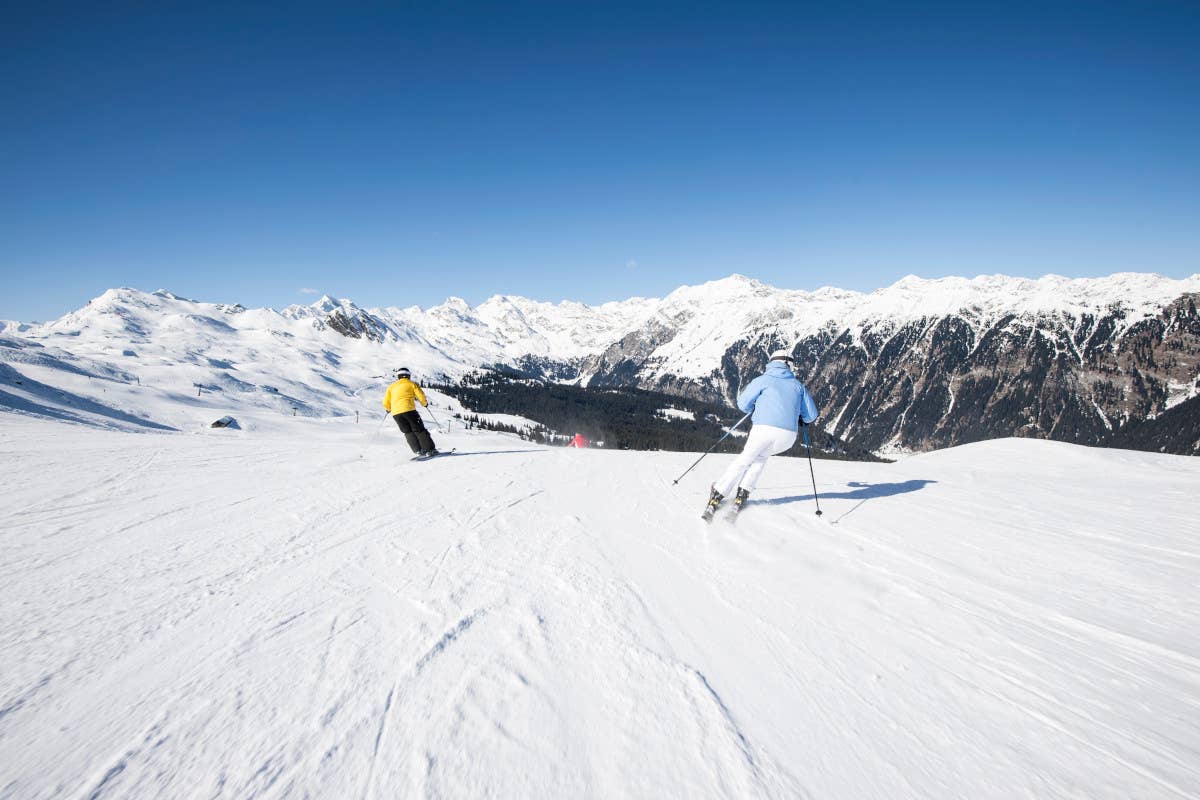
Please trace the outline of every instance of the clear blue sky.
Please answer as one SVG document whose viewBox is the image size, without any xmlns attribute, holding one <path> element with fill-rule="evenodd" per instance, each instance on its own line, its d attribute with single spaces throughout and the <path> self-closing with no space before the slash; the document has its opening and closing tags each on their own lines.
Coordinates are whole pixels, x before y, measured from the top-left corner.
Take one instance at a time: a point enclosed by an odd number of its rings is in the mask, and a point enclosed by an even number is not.
<svg viewBox="0 0 1200 800">
<path fill-rule="evenodd" d="M 56 317 L 112 286 L 163 288 L 198 299 L 276 306 L 313 301 L 306 288 L 350 298 L 362 305 L 432 305 L 453 294 L 476 303 L 497 292 L 590 302 L 665 294 L 675 287 L 739 272 L 788 288 L 877 288 L 908 274 L 1102 275 L 1126 269 L 1181 277 L 1200 271 L 1200 8 L 1194 0 L 897 3 L 396 2 L 366 3 L 25 3 L 0 15 L 0 318 L 29 321 Z"/>
</svg>

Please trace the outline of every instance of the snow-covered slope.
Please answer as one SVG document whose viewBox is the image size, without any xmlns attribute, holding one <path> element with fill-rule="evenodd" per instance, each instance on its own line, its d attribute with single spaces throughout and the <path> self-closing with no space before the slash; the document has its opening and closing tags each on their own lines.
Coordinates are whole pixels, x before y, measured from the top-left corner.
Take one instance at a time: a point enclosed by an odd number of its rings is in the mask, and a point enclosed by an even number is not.
<svg viewBox="0 0 1200 800">
<path fill-rule="evenodd" d="M 670 483 L 694 458 L 687 454 L 538 449 L 506 436 L 454 430 L 437 438 L 457 454 L 427 463 L 408 462 L 395 427 L 258 412 L 246 416 L 247 429 L 132 435 L 0 414 L 6 490 L 0 495 L 0 653 L 0 796 L 25 799 L 69 797 L 803 797 L 826 798 L 1195 797 L 1200 795 L 1200 565 L 1198 460 L 1023 440 L 999 440 L 910 458 L 895 464 L 817 463 L 822 517 L 817 518 L 805 461 L 773 461 L 737 526 L 697 520 L 709 482 L 729 456 L 710 456 L 676 488 Z"/>
<path fill-rule="evenodd" d="M 0 387 L 0 407 L 49 416 L 74 416 L 86 422 L 109 425 L 119 416 L 145 417 L 161 425 L 184 427 L 194 420 L 257 409 L 298 416 L 343 416 L 356 412 L 383 413 L 378 400 L 395 367 L 408 366 L 425 380 L 466 368 L 414 335 L 390 337 L 386 342 L 345 335 L 329 327 L 334 309 L 353 315 L 359 312 L 348 300 L 335 304 L 326 297 L 313 306 L 278 311 L 190 301 L 162 291 L 151 294 L 129 289 L 106 291 L 82 309 L 18 335 L 0 336 Z M 102 405 L 108 413 L 92 413 Z"/>
<path fill-rule="evenodd" d="M 50 397 L 85 398 L 90 407 L 78 416 L 90 422 L 92 404 L 111 405 L 110 419 L 123 415 L 143 416 L 161 408 L 164 395 L 181 401 L 194 393 L 206 407 L 236 412 L 243 408 L 265 408 L 311 416 L 344 415 L 375 406 L 383 384 L 396 366 L 407 366 L 424 381 L 459 375 L 484 365 L 511 363 L 524 356 L 566 360 L 602 350 L 619 330 L 638 325 L 652 301 L 635 300 L 592 308 L 576 303 L 551 304 L 498 296 L 473 309 L 457 298 L 423 312 L 420 308 L 363 310 L 351 301 L 323 297 L 311 306 L 292 306 L 280 311 L 192 301 L 161 290 L 153 293 L 114 288 L 56 321 L 38 325 L 6 324 L 0 339 L 0 366 L 7 365 L 0 405 L 50 416 L 72 415 L 72 403 L 48 404 Z M 47 388 L 33 397 L 28 388 L 35 383 Z"/>
</svg>

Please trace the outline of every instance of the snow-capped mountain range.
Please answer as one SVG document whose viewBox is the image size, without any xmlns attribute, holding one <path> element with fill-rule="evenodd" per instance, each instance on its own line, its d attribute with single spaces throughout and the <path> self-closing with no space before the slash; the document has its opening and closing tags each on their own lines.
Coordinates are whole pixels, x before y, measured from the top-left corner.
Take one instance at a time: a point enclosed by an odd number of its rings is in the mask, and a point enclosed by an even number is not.
<svg viewBox="0 0 1200 800">
<path fill-rule="evenodd" d="M 910 276 L 870 294 L 825 287 L 814 291 L 779 289 L 740 275 L 677 290 L 662 299 L 637 298 L 595 306 L 498 295 L 474 307 L 457 297 L 431 308 L 407 307 L 363 308 L 346 299 L 323 297 L 315 303 L 273 310 L 187 300 L 165 291 L 109 290 L 79 310 L 44 324 L 3 323 L 0 329 L 0 404 L 43 406 L 66 374 L 167 391 L 218 394 L 233 406 L 246 403 L 315 416 L 343 414 L 365 407 L 359 396 L 401 364 L 428 378 L 453 379 L 481 367 L 502 365 L 532 376 L 596 386 L 635 386 L 708 399 L 728 399 L 761 368 L 770 350 L 790 348 L 831 432 L 870 450 L 923 449 L 1014 434 L 1098 444 L 1119 443 L 1118 432 L 1191 402 L 1200 392 L 1199 274 L 1180 280 L 1140 272 L 1094 279 L 982 277 L 926 280 Z M 18 402 L 7 400 L 20 377 L 50 389 Z M 135 402 L 120 413 L 140 415 Z"/>
</svg>

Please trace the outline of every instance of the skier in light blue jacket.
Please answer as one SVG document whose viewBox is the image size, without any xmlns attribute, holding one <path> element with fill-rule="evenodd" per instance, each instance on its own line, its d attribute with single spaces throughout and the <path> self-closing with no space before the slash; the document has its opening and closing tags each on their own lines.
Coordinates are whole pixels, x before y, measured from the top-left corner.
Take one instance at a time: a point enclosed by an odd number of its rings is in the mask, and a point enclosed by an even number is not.
<svg viewBox="0 0 1200 800">
<path fill-rule="evenodd" d="M 750 493 L 755 487 L 769 456 L 786 451 L 795 443 L 799 423 L 810 424 L 818 417 L 818 409 L 810 394 L 792 372 L 793 359 L 789 351 L 778 351 L 772 354 L 763 375 L 750 382 L 737 398 L 737 405 L 743 412 L 752 413 L 753 425 L 741 454 L 712 486 L 709 501 L 703 516 L 709 520 L 727 495 L 736 488 L 735 510 L 740 511 Z"/>
</svg>

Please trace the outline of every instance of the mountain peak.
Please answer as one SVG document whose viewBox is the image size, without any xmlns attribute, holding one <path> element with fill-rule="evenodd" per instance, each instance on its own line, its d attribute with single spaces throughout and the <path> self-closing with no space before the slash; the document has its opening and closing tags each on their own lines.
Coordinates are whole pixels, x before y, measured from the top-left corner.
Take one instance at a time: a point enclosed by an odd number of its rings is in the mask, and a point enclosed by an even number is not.
<svg viewBox="0 0 1200 800">
<path fill-rule="evenodd" d="M 768 285 L 754 278 L 738 273 L 733 273 L 726 277 L 709 282 L 705 285 L 743 287 L 751 289 L 770 288 Z"/>
<path fill-rule="evenodd" d="M 312 308 L 323 313 L 330 313 L 340 308 L 354 305 L 348 300 L 338 300 L 326 294 L 322 296 L 319 300 L 310 305 Z"/>
<path fill-rule="evenodd" d="M 778 290 L 755 279 L 736 273 L 724 278 L 709 281 L 699 285 L 687 285 L 679 287 L 668 295 L 667 300 L 686 303 L 705 302 L 710 298 L 717 300 L 753 296 L 764 296 Z"/>
</svg>

